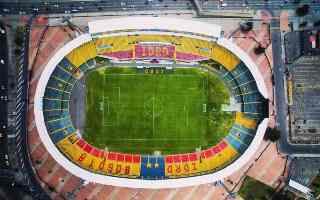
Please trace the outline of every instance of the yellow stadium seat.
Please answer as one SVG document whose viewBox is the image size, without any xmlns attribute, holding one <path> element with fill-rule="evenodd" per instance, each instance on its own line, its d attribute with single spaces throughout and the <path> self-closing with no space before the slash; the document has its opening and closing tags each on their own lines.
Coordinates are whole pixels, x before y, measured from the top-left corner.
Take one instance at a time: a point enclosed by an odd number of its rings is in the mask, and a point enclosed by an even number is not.
<svg viewBox="0 0 320 200">
<path fill-rule="evenodd" d="M 194 38 L 182 37 L 180 40 L 180 45 L 177 46 L 177 51 L 179 51 L 185 53 L 189 53 L 194 54 L 205 57 L 210 57 L 211 55 L 211 50 L 215 45 L 216 44 L 203 40 L 196 39 Z"/>
<path fill-rule="evenodd" d="M 169 177 L 174 177 L 189 176 L 191 175 L 199 172 L 199 166 L 198 162 L 193 162 L 189 161 L 187 162 L 182 162 L 166 164 L 165 169 L 165 175 Z"/>
<path fill-rule="evenodd" d="M 198 160 L 197 155 L 196 153 L 191 153 L 189 154 L 185 154 L 169 155 L 165 157 L 165 176 L 170 177 L 181 177 L 190 176 L 199 173 L 199 164 Z"/>
<path fill-rule="evenodd" d="M 235 149 L 233 149 L 231 145 L 229 145 L 223 150 L 222 154 L 223 153 L 222 159 L 223 157 L 223 162 L 224 164 L 228 162 L 229 162 L 235 158 L 238 153 Z"/>
<path fill-rule="evenodd" d="M 172 44 L 176 46 L 176 50 L 185 53 L 195 54 L 200 56 L 209 57 L 211 54 L 211 50 L 215 44 L 204 40 L 199 40 L 199 39 L 183 37 L 171 35 L 156 35 L 143 34 L 137 35 L 114 36 L 94 39 L 98 54 L 108 53 L 113 52 L 133 50 L 135 44 L 142 42 L 159 42 L 168 43 Z"/>
<path fill-rule="evenodd" d="M 77 134 L 73 134 L 69 136 L 60 141 L 59 142 L 57 145 L 60 150 L 70 159 L 74 161 L 75 161 L 80 158 L 83 151 L 79 151 L 79 149 L 74 144 L 78 139 L 76 135 Z"/>
<path fill-rule="evenodd" d="M 76 67 L 78 67 L 90 59 L 94 58 L 97 54 L 95 44 L 92 42 L 88 42 L 84 44 L 77 48 L 72 51 L 66 56 L 69 61 Z"/>
<path fill-rule="evenodd" d="M 122 51 L 133 50 L 133 43 L 129 41 L 133 39 L 128 38 L 128 36 L 111 36 L 113 37 L 109 37 L 99 38 L 94 40 L 97 49 L 97 53 L 100 54 L 114 52 Z"/>
<path fill-rule="evenodd" d="M 57 145 L 60 150 L 70 159 L 77 163 L 82 167 L 93 171 L 109 175 L 115 176 L 136 177 L 140 175 L 140 162 L 133 163 L 124 161 L 122 162 L 117 161 L 109 160 L 104 155 L 100 156 L 95 156 L 87 152 L 77 145 L 75 144 L 79 139 L 76 134 L 73 134 L 60 141 Z"/>
<path fill-rule="evenodd" d="M 245 117 L 244 113 L 238 112 L 236 112 L 235 122 L 244 127 L 250 129 L 255 129 L 257 125 L 257 122 L 255 120 L 251 119 Z"/>
<path fill-rule="evenodd" d="M 203 40 L 187 37 L 171 35 L 147 34 L 138 34 L 136 35 L 131 35 L 115 36 L 99 38 L 95 39 L 94 41 L 97 48 L 97 53 L 100 54 L 114 52 L 134 50 L 134 45 L 140 42 L 158 42 L 169 43 L 175 45 L 176 51 L 184 53 L 188 53 L 210 58 L 211 58 L 227 68 L 231 72 L 240 62 L 239 58 L 226 49 L 220 46 L 215 43 Z"/>
<path fill-rule="evenodd" d="M 131 165 L 130 176 L 140 176 L 140 172 L 141 168 L 139 167 L 141 167 L 140 163 L 132 163 L 131 162 L 130 167 Z"/>
<path fill-rule="evenodd" d="M 224 166 L 231 161 L 237 156 L 238 152 L 234 149 L 225 141 L 224 141 L 211 148 L 204 151 L 197 155 L 197 159 L 188 160 L 187 162 L 180 158 L 176 155 L 166 157 L 165 168 L 165 176 L 173 178 L 178 177 L 182 177 L 191 176 L 195 174 L 200 174 L 219 169 Z"/>
<path fill-rule="evenodd" d="M 126 162 L 123 158 L 122 161 L 116 160 L 105 159 L 104 169 L 99 169 L 105 172 L 109 175 L 115 176 L 132 177 L 136 177 L 140 176 L 140 162 L 135 162 L 137 163 L 131 162 Z"/>
<path fill-rule="evenodd" d="M 212 59 L 216 61 L 225 67 L 230 71 L 232 71 L 240 62 L 239 58 L 238 58 L 233 54 L 226 49 L 218 45 L 216 45 L 212 50 Z"/>
<path fill-rule="evenodd" d="M 227 147 L 217 154 L 210 158 L 205 161 L 207 165 L 207 170 L 215 170 L 215 169 L 223 167 L 224 165 L 230 161 L 237 155 L 237 151 L 233 149 L 233 148 L 228 145 Z"/>
</svg>

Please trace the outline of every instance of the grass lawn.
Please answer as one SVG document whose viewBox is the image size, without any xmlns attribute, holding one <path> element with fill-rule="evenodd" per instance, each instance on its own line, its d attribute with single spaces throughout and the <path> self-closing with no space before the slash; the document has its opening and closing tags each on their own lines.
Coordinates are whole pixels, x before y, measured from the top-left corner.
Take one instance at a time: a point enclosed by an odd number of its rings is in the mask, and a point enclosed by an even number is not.
<svg viewBox="0 0 320 200">
<path fill-rule="evenodd" d="M 159 150 L 163 154 L 194 152 L 197 147 L 206 148 L 219 142 L 228 132 L 233 122 L 233 114 L 221 111 L 221 105 L 229 102 L 229 95 L 228 91 L 221 80 L 214 74 L 210 74 L 194 68 L 190 69 L 175 69 L 173 73 L 157 74 L 146 74 L 142 72 L 137 72 L 136 68 L 102 68 L 91 72 L 86 77 L 86 119 L 84 133 L 83 137 L 91 144 L 99 148 L 122 152 L 139 153 L 152 153 Z"/>
<path fill-rule="evenodd" d="M 247 176 L 245 179 L 243 184 L 240 189 L 238 193 L 243 199 L 248 200 L 270 200 L 274 192 L 275 192 L 274 189 L 252 178 Z"/>
<path fill-rule="evenodd" d="M 318 198 L 320 198 L 320 174 L 318 174 L 314 180 L 313 180 L 311 185 L 310 187 L 314 193 L 314 196 Z"/>
</svg>

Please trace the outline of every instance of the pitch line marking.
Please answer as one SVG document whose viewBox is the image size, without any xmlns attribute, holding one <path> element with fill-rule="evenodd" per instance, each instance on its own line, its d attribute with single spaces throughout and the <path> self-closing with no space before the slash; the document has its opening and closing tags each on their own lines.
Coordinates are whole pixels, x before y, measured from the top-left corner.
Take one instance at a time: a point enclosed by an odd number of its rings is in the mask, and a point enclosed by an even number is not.
<svg viewBox="0 0 320 200">
<path fill-rule="evenodd" d="M 102 115 L 103 119 L 102 121 L 102 125 L 103 127 L 105 122 L 105 118 L 104 114 L 105 116 L 104 109 L 104 102 L 105 94 L 105 90 L 103 89 L 102 106 L 103 104 L 102 109 Z M 106 78 L 106 73 L 104 73 L 104 75 L 103 88 L 105 86 Z"/>
<path fill-rule="evenodd" d="M 198 141 L 198 138 L 118 138 L 120 139 L 114 138 L 116 139 L 109 139 L 109 141 L 120 141 L 118 140 L 123 141 L 145 141 L 149 140 L 160 141 L 164 141 L 168 140 L 173 141 L 177 140 L 178 142 L 178 140 L 185 141 Z"/>
<path fill-rule="evenodd" d="M 189 127 L 189 119 L 188 110 L 185 104 L 183 108 L 184 110 L 186 123 L 186 127 Z"/>
<path fill-rule="evenodd" d="M 116 87 L 113 87 L 118 89 L 118 102 L 120 106 L 121 93 L 121 89 L 120 86 Z"/>
<path fill-rule="evenodd" d="M 155 104 L 154 106 L 155 101 L 154 103 L 155 98 L 154 95 L 152 99 L 154 100 L 152 100 L 153 104 L 153 109 L 152 113 L 153 119 L 153 136 L 154 136 L 155 122 L 154 110 L 155 108 L 154 109 Z"/>
<path fill-rule="evenodd" d="M 107 96 L 107 113 L 109 114 L 110 113 L 110 109 L 109 98 Z"/>
</svg>

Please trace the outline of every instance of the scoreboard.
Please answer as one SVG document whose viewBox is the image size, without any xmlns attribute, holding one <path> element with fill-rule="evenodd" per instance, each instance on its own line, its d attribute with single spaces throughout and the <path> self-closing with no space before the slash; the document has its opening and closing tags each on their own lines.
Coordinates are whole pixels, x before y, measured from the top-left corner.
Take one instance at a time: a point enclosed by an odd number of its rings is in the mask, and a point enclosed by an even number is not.
<svg viewBox="0 0 320 200">
<path fill-rule="evenodd" d="M 154 58 L 163 59 L 174 59 L 175 55 L 175 46 L 171 45 L 163 44 L 136 44 L 134 48 L 134 54 L 136 59 L 150 59 Z"/>
</svg>

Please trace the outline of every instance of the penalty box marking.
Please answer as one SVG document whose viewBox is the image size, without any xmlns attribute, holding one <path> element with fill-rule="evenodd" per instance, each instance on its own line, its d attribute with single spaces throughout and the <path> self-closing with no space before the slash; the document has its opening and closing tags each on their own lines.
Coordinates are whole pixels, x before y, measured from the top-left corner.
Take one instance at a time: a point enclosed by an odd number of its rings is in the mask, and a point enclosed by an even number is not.
<svg viewBox="0 0 320 200">
<path fill-rule="evenodd" d="M 186 105 L 187 104 L 183 105 L 183 110 L 185 114 L 186 127 L 189 127 L 189 110 L 186 106 Z M 117 76 L 121 75 L 122 76 L 149 76 L 149 74 L 109 74 L 107 75 Z M 160 116 L 162 112 L 159 112 L 159 115 L 157 116 L 154 115 L 154 101 L 156 97 L 154 96 L 152 97 L 153 101 L 152 119 L 153 123 L 153 133 L 155 125 L 154 122 L 155 117 L 156 117 Z M 105 105 L 105 99 L 107 99 L 107 113 L 110 113 L 110 104 L 113 102 L 109 101 L 109 96 L 105 97 L 103 94 L 103 105 Z M 198 76 L 186 74 L 174 74 L 170 76 L 181 77 L 196 77 Z M 114 87 L 112 88 L 117 88 L 118 92 L 118 103 L 120 107 L 121 103 L 120 105 L 121 97 L 121 87 Z M 105 122 L 105 118 L 104 109 L 103 110 L 103 118 L 104 126 L 111 126 L 114 124 L 110 121 L 111 122 Z M 203 91 L 204 89 L 204 85 L 205 81 L 207 83 L 208 80 L 207 79 L 202 81 Z M 190 87 L 192 88 L 186 88 L 186 90 L 193 90 L 198 89 L 194 87 Z M 119 122 L 119 112 L 117 112 L 117 125 Z M 144 101 L 144 109 L 145 107 L 146 101 L 145 103 Z M 159 103 L 162 104 L 162 102 Z"/>
</svg>

